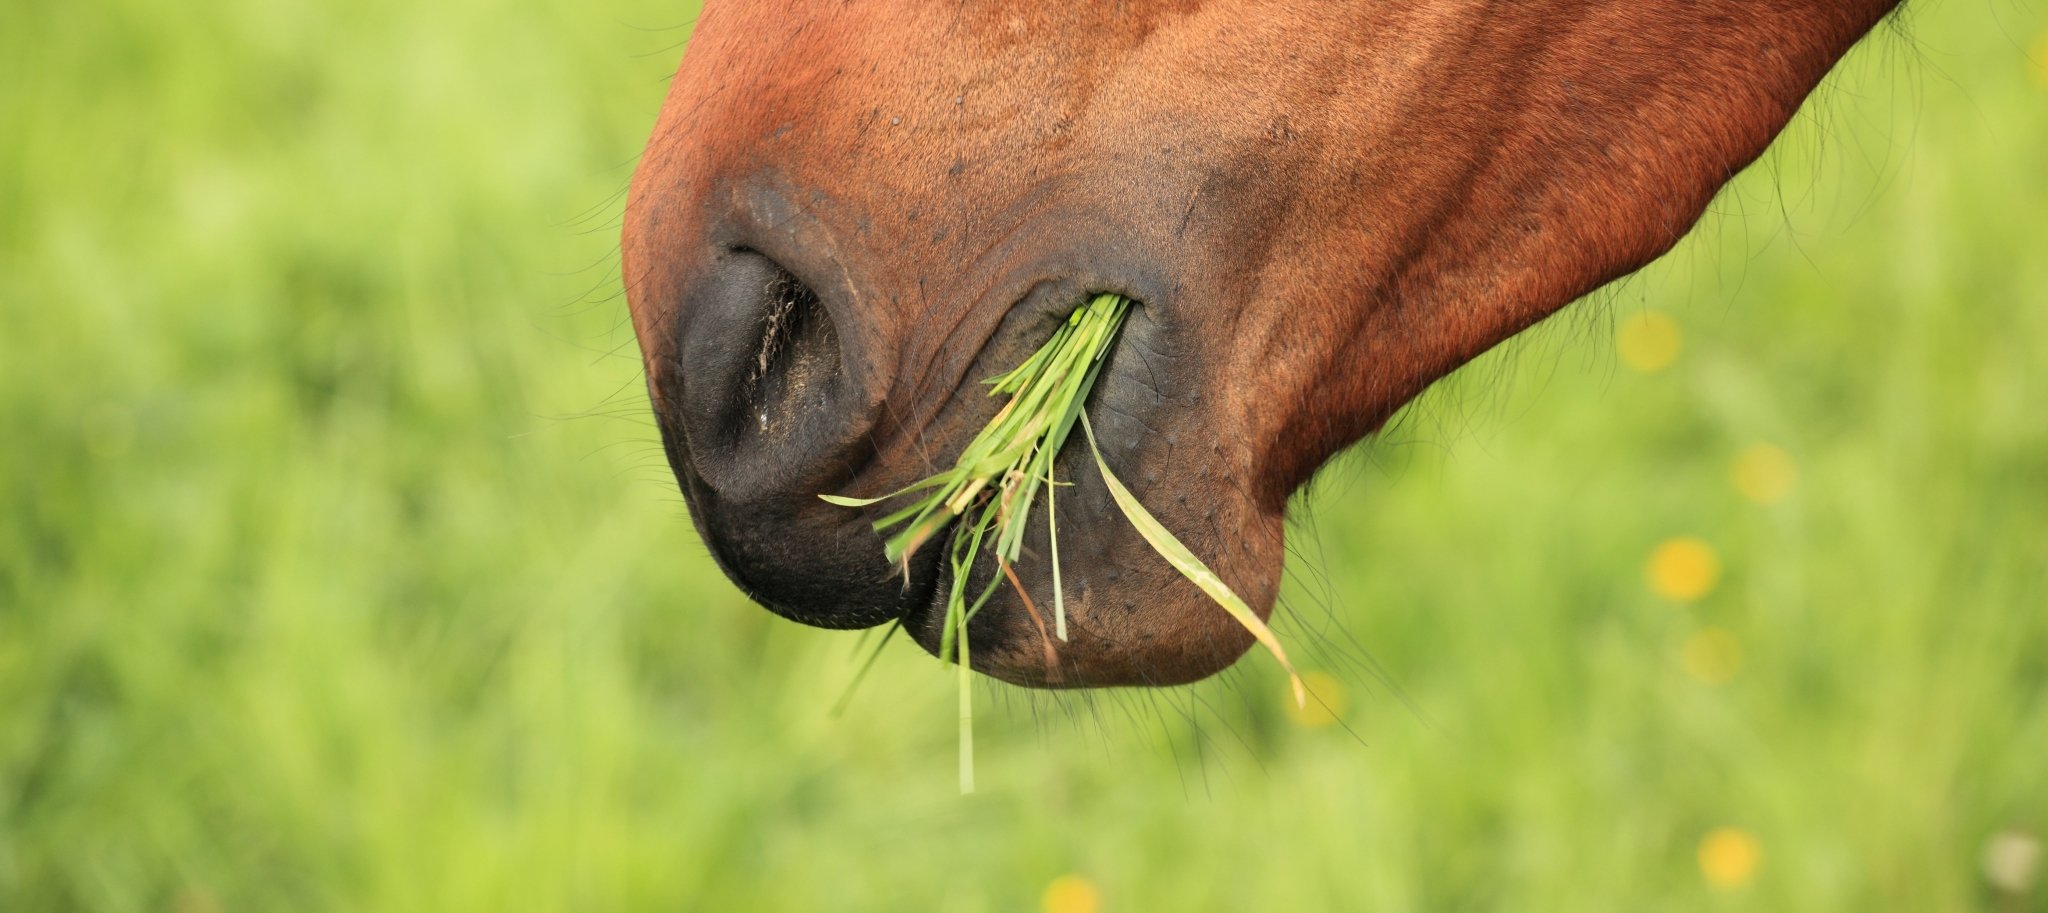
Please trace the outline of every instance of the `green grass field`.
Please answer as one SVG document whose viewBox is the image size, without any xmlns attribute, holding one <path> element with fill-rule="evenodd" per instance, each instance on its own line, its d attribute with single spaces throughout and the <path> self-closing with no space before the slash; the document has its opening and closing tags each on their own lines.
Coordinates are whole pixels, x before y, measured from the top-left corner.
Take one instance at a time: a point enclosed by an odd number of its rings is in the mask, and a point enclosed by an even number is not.
<svg viewBox="0 0 2048 913">
<path fill-rule="evenodd" d="M 842 717 L 827 714 L 854 669 L 854 636 L 797 628 L 747 604 L 704 557 L 657 449 L 614 269 L 619 196 L 695 14 L 679 4 L 364 0 L 353 4 L 9 3 L 0 33 L 0 911 L 1027 910 L 1990 910 L 2046 910 L 2048 790 L 2048 10 L 2011 0 L 1930 0 L 1857 52 L 1764 165 L 1749 171 L 1671 258 L 1471 366 L 1408 411 L 1393 434 L 1330 468 L 1303 502 L 1281 632 L 1343 723 L 1288 711 L 1282 679 L 1261 655 L 1194 689 L 1055 697 L 993 687 L 981 693 L 978 795 L 955 793 L 951 677 L 916 648 L 895 643 Z"/>
</svg>

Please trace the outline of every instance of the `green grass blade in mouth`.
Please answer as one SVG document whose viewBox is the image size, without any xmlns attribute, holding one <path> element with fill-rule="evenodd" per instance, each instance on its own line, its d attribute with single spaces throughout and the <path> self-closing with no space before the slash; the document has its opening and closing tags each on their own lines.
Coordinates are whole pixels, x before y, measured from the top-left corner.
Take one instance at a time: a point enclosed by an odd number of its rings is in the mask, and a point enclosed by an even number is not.
<svg viewBox="0 0 2048 913">
<path fill-rule="evenodd" d="M 1153 516 L 1110 470 L 1099 451 L 1090 426 L 1084 414 L 1082 424 L 1094 460 L 1115 502 L 1140 535 L 1174 568 L 1199 588 L 1251 633 L 1276 659 L 1287 672 L 1298 707 L 1306 705 L 1306 689 L 1278 640 L 1264 621 L 1211 570 Z"/>
<path fill-rule="evenodd" d="M 1048 537 L 1056 619 L 1056 636 L 1064 643 L 1068 638 L 1059 558 L 1055 498 L 1057 483 L 1052 477 L 1049 459 L 1045 468 Z"/>
<path fill-rule="evenodd" d="M 1273 633 L 1246 603 L 1147 511 L 1110 471 L 1096 446 L 1084 408 L 1132 302 L 1118 294 L 1100 294 L 1083 303 L 1020 366 L 988 380 L 991 396 L 1009 396 L 1007 403 L 967 444 L 951 467 L 890 494 L 872 498 L 820 495 L 828 503 L 856 509 L 917 494 L 915 500 L 875 521 L 872 528 L 885 533 L 884 555 L 907 575 L 909 558 L 951 523 L 946 559 L 952 578 L 940 635 L 939 658 L 959 666 L 960 784 L 963 793 L 973 791 L 971 655 L 966 625 L 1006 578 L 1016 581 L 1011 568 L 1021 557 L 1029 513 L 1042 486 L 1045 493 L 1057 638 L 1066 642 L 1068 634 L 1059 557 L 1055 502 L 1054 462 L 1077 423 L 1083 428 L 1096 464 L 1115 503 L 1149 545 L 1249 631 L 1287 669 L 1298 703 L 1305 703 L 1305 689 Z M 1049 675 L 1058 675 L 1057 652 L 1020 581 L 1017 587 L 1044 639 Z M 969 583 L 974 566 L 986 551 L 1001 570 L 976 591 Z"/>
<path fill-rule="evenodd" d="M 958 676 L 958 715 L 959 719 L 958 762 L 958 778 L 960 791 L 963 795 L 973 793 L 975 789 L 972 720 L 972 672 L 969 658 L 968 631 L 964 621 L 958 626 L 958 633 L 960 656 L 957 664 Z"/>
<path fill-rule="evenodd" d="M 1035 500 L 1042 479 L 1050 478 L 1052 465 L 1098 375 L 1109 345 L 1129 308 L 1129 300 L 1111 293 L 1093 297 L 1061 323 L 1050 339 L 1019 366 L 988 381 L 992 395 L 1007 395 L 1011 398 L 990 422 L 971 439 L 951 467 L 891 494 L 873 498 L 821 495 L 829 503 L 850 508 L 865 507 L 913 494 L 923 493 L 909 504 L 875 521 L 874 528 L 887 534 L 885 556 L 901 566 L 932 537 L 982 499 L 998 492 L 1004 505 L 996 530 L 995 553 L 1013 563 L 1022 553 L 1023 520 Z"/>
</svg>

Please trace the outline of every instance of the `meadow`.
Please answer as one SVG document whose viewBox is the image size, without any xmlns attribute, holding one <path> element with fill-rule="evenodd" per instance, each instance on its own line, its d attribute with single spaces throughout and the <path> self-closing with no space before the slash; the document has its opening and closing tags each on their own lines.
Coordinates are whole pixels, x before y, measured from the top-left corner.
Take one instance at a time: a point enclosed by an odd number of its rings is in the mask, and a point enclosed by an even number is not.
<svg viewBox="0 0 2048 913">
<path fill-rule="evenodd" d="M 615 264 L 621 193 L 695 17 L 689 4 L 360 0 L 357 4 L 109 0 L 93 4 L 9 2 L 0 34 L 0 910 L 18 911 L 1047 910 L 2048 910 L 2048 9 L 2009 0 L 1929 0 L 1863 46 L 1672 256 L 1467 367 L 1323 474 L 1300 500 L 1280 631 L 1321 701 L 1302 713 L 1265 656 L 1194 688 L 1058 696 L 984 687 L 977 716 L 979 793 L 956 792 L 951 674 L 912 645 L 893 643 L 843 713 L 829 712 L 855 670 L 857 636 L 799 628 L 752 606 L 716 572 L 693 533 L 650 424 Z"/>
</svg>

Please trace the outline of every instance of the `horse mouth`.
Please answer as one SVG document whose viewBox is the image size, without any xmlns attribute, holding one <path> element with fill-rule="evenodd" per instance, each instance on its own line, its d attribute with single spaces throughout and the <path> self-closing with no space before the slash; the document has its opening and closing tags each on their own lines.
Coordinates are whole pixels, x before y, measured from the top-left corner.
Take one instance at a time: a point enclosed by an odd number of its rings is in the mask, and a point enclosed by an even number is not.
<svg viewBox="0 0 2048 913">
<path fill-rule="evenodd" d="M 953 572 L 952 553 L 954 533 L 963 519 L 956 517 L 933 535 L 921 550 L 933 553 L 914 557 L 930 575 L 924 586 L 929 596 L 908 603 L 898 620 L 905 632 L 926 651 L 948 662 L 957 662 L 958 654 L 940 655 L 955 592 L 963 590 L 964 606 L 973 607 L 990 587 L 989 598 L 963 624 L 971 668 L 1015 684 L 1042 686 L 1057 680 L 1057 648 L 1045 626 L 1050 624 L 1050 598 L 1035 601 L 1047 604 L 1043 609 L 1028 601 L 1007 571 L 984 551 L 963 574 Z M 1039 562 L 1039 555 L 1027 554 L 1024 562 Z"/>
</svg>

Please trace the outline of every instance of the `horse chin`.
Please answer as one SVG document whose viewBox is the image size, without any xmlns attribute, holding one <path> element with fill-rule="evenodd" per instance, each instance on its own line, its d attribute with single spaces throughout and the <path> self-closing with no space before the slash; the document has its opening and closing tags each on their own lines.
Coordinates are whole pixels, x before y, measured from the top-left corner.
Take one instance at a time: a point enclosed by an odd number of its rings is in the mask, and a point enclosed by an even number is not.
<svg viewBox="0 0 2048 913">
<path fill-rule="evenodd" d="M 1195 682 L 1226 669 L 1248 649 L 1252 639 L 1239 628 L 1223 629 L 1203 624 L 1207 637 L 1185 638 L 1189 619 L 1224 615 L 1213 605 L 1176 596 L 1154 598 L 1145 614 L 1153 616 L 1136 624 L 1076 613 L 1068 618 L 1068 639 L 1056 637 L 1051 606 L 1025 607 L 1005 582 L 998 593 L 968 625 L 968 660 L 973 671 L 1013 685 L 1039 689 L 1064 689 L 1121 686 L 1168 686 Z M 950 581 L 942 579 L 930 604 L 911 611 L 904 619 L 904 628 L 919 645 L 933 655 L 952 662 L 953 654 L 941 654 Z M 1125 592 L 1098 592 L 1105 602 L 1121 602 Z"/>
</svg>

